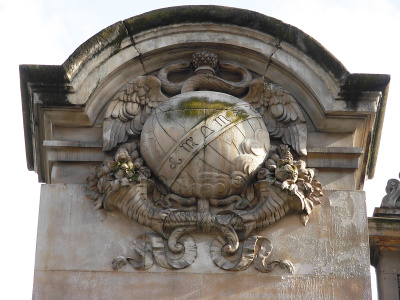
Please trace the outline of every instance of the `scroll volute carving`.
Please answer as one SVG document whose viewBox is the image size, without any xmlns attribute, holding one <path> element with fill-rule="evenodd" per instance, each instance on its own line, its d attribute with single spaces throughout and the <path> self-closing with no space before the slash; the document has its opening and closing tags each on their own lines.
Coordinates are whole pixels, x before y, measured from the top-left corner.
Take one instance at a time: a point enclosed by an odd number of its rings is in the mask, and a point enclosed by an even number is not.
<svg viewBox="0 0 400 300">
<path fill-rule="evenodd" d="M 384 197 L 382 201 L 381 206 L 383 208 L 400 208 L 400 181 L 396 179 L 389 179 L 387 183 L 385 190 L 387 194 Z M 400 174 L 399 172 L 399 176 L 400 178 Z"/>
<path fill-rule="evenodd" d="M 291 145 L 298 156 L 306 154 L 306 127 L 304 118 L 297 102 L 282 88 L 261 78 L 253 78 L 248 70 L 235 62 L 219 62 L 215 54 L 205 51 L 194 53 L 192 62 L 178 62 L 170 64 L 160 70 L 157 78 L 153 76 L 137 77 L 123 87 L 110 103 L 106 111 L 103 129 L 104 151 L 108 151 L 108 157 L 88 178 L 89 197 L 94 200 L 96 210 L 104 211 L 116 209 L 135 221 L 152 229 L 154 233 L 138 237 L 134 249 L 141 259 L 118 257 L 112 262 L 115 270 L 128 263 L 141 270 L 150 268 L 154 262 L 163 267 L 177 269 L 186 267 L 193 263 L 197 252 L 195 243 L 189 233 L 196 232 L 217 234 L 211 245 L 211 257 L 216 265 L 225 270 L 242 270 L 254 263 L 255 268 L 261 272 L 270 272 L 277 265 L 292 272 L 294 267 L 289 260 L 266 261 L 273 248 L 268 239 L 256 234 L 257 230 L 269 226 L 289 214 L 298 213 L 305 226 L 310 214 L 322 195 L 322 186 L 315 178 L 315 170 L 307 168 L 304 160 L 295 160 L 290 149 Z M 194 75 L 178 84 L 168 81 L 168 73 L 189 68 L 194 68 Z M 237 82 L 231 82 L 218 76 L 219 68 L 239 74 L 243 80 Z M 270 137 L 281 139 L 284 143 L 278 146 L 271 146 Z M 176 95 L 170 99 L 165 94 Z"/>
</svg>

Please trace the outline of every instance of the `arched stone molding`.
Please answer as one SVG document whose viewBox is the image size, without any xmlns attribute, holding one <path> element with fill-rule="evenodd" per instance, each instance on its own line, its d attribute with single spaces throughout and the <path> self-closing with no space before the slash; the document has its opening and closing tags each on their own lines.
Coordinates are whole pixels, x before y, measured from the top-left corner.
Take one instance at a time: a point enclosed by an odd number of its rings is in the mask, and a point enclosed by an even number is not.
<svg viewBox="0 0 400 300">
<path fill-rule="evenodd" d="M 231 8 L 208 6 L 191 7 L 178 7 L 154 11 L 116 23 L 100 32 L 86 42 L 73 53 L 63 65 L 50 68 L 58 77 L 47 77 L 43 75 L 50 67 L 40 66 L 21 66 L 21 81 L 24 109 L 28 167 L 38 172 L 40 180 L 47 182 L 63 182 L 64 174 L 81 170 L 89 161 L 93 165 L 103 159 L 101 148 L 101 133 L 102 115 L 109 100 L 123 85 L 139 75 L 154 74 L 162 67 L 171 62 L 190 58 L 193 53 L 199 50 L 213 51 L 223 60 L 237 61 L 255 75 L 262 76 L 284 87 L 299 103 L 307 119 L 307 125 L 310 137 L 308 144 L 308 165 L 323 168 L 341 168 L 352 178 L 349 189 L 362 187 L 365 175 L 372 177 L 378 147 L 372 142 L 379 133 L 379 128 L 384 110 L 385 92 L 390 78 L 385 75 L 350 74 L 339 61 L 317 42 L 298 29 L 275 19 L 253 12 Z M 335 185 L 335 178 L 330 174 L 325 183 Z"/>
</svg>

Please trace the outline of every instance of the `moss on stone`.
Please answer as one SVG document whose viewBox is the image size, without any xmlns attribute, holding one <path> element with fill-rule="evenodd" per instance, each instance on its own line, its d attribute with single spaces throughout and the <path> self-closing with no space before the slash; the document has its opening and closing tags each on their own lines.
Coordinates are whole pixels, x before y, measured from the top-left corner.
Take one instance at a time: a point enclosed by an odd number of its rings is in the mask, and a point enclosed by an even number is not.
<svg viewBox="0 0 400 300">
<path fill-rule="evenodd" d="M 318 42 L 297 28 L 274 18 L 270 17 L 248 10 L 227 7 L 208 5 L 202 6 L 187 6 L 173 7 L 156 10 L 127 19 L 123 21 L 130 35 L 133 36 L 143 31 L 170 25 L 188 23 L 204 23 L 227 24 L 256 30 L 274 37 L 280 42 L 285 42 L 298 49 L 304 53 L 317 63 L 326 71 L 331 74 L 341 83 L 349 73 L 341 63 L 328 51 Z"/>
<path fill-rule="evenodd" d="M 346 79 L 345 83 L 342 85 L 340 95 L 345 101 L 353 102 L 358 100 L 362 93 L 367 92 L 380 91 L 384 91 L 388 85 L 390 80 L 390 76 L 382 74 L 365 74 L 355 73 L 349 75 Z"/>
<path fill-rule="evenodd" d="M 67 76 L 71 80 L 88 61 L 97 55 L 105 49 L 105 48 L 112 47 L 113 51 L 112 50 L 111 56 L 117 54 L 121 49 L 121 44 L 123 40 L 128 37 L 128 33 L 123 23 L 120 21 L 102 30 L 98 33 L 89 39 L 75 50 L 65 62 L 64 61 L 63 67 L 65 68 Z"/>
<path fill-rule="evenodd" d="M 347 101 L 349 108 L 357 108 L 357 102 L 364 91 L 382 91 L 383 95 L 374 129 L 368 161 L 368 176 L 372 178 L 379 146 L 379 142 L 386 102 L 388 83 L 391 78 L 387 75 L 349 74 L 342 64 L 330 53 L 316 41 L 300 30 L 279 20 L 251 11 L 227 7 L 205 5 L 207 6 L 185 6 L 168 8 L 152 11 L 114 24 L 102 30 L 84 43 L 66 60 L 62 66 L 20 66 L 21 87 L 28 166 L 29 170 L 33 169 L 33 153 L 30 98 L 28 90 L 28 84 L 41 85 L 51 84 L 57 86 L 50 91 L 45 89 L 51 97 L 42 92 L 44 105 L 53 105 L 60 106 L 69 104 L 66 96 L 69 91 L 67 85 L 88 61 L 100 54 L 105 49 L 111 47 L 111 56 L 121 51 L 121 42 L 130 35 L 134 44 L 133 36 L 147 30 L 155 29 L 160 27 L 186 23 L 203 23 L 226 24 L 256 30 L 274 37 L 280 43 L 286 43 L 296 48 L 318 64 L 323 69 L 334 77 L 337 82 L 342 84 L 341 96 Z M 246 111 L 240 109 L 232 110 L 233 106 L 229 107 L 228 103 L 224 103 L 228 117 L 235 117 L 234 123 L 247 117 Z M 216 107 L 222 103 L 208 104 L 214 108 L 209 109 L 210 113 L 222 111 Z M 195 114 L 195 108 L 193 111 L 185 110 L 181 113 Z M 197 105 L 194 100 L 191 105 Z"/>
<path fill-rule="evenodd" d="M 212 101 L 205 97 L 190 97 L 189 99 L 180 103 L 177 108 L 183 117 L 202 117 L 200 122 L 204 120 L 221 112 L 226 112 L 226 116 L 233 122 L 238 122 L 247 118 L 248 114 L 242 109 L 237 107 L 237 104 L 233 103 L 226 102 L 218 100 Z"/>
<path fill-rule="evenodd" d="M 20 65 L 20 76 L 30 80 L 34 78 L 35 80 L 35 84 L 65 84 L 69 82 L 65 74 L 65 70 L 61 66 L 53 65 Z"/>
<path fill-rule="evenodd" d="M 204 97 L 190 97 L 189 99 L 181 102 L 178 107 L 181 110 L 190 110 L 203 109 L 220 110 L 224 110 L 232 108 L 236 104 L 220 101 L 210 101 L 208 98 Z"/>
<path fill-rule="evenodd" d="M 28 86 L 29 87 L 37 92 L 40 97 L 43 106 L 67 106 L 71 105 L 68 100 L 67 95 L 70 91 L 69 81 L 66 76 L 64 68 L 61 66 L 45 65 L 20 65 L 19 68 L 20 73 L 22 108 L 24 123 L 24 129 L 26 153 L 27 165 L 29 170 L 34 170 L 34 154 L 32 124 L 33 120 L 31 119 L 32 113 L 32 100 Z"/>
<path fill-rule="evenodd" d="M 371 180 L 374 176 L 381 138 L 384 119 L 386 108 L 388 94 L 389 86 L 389 82 L 386 87 L 382 92 L 382 98 L 378 106 L 378 111 L 373 130 L 372 134 L 371 141 L 367 163 L 366 173 Z M 390 76 L 389 79 L 390 81 Z"/>
<path fill-rule="evenodd" d="M 348 110 L 355 110 L 358 108 L 358 104 L 365 92 L 381 92 L 382 94 L 381 100 L 378 104 L 377 115 L 372 134 L 370 138 L 370 146 L 367 152 L 368 157 L 366 159 L 367 166 L 365 172 L 371 180 L 374 175 L 375 167 L 378 154 L 381 134 L 386 106 L 387 97 L 390 79 L 390 75 L 380 74 L 365 74 L 356 73 L 348 75 L 345 82 L 342 86 L 339 94 L 346 103 Z"/>
</svg>

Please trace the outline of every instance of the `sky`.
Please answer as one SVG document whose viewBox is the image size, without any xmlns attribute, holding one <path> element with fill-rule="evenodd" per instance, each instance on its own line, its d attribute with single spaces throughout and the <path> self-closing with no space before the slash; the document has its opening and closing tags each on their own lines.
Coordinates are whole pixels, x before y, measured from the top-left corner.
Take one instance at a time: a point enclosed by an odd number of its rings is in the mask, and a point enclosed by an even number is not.
<svg viewBox="0 0 400 300">
<path fill-rule="evenodd" d="M 0 224 L 2 243 L 0 250 L 2 265 L 0 272 L 0 282 L 2 282 L 2 295 L 12 295 L 13 299 L 31 299 L 33 278 L 35 247 L 40 193 L 40 185 L 34 172 L 27 170 L 26 164 L 18 65 L 23 64 L 61 65 L 77 47 L 102 29 L 118 21 L 159 8 L 182 5 L 210 4 L 249 9 L 279 19 L 300 29 L 318 41 L 339 59 L 351 73 L 366 73 L 391 74 L 391 80 L 388 101 L 375 177 L 366 182 L 368 216 L 371 216 L 375 207 L 379 207 L 385 192 L 386 182 L 391 178 L 397 178 L 400 171 L 400 164 L 396 157 L 399 141 L 400 83 L 400 61 L 399 57 L 400 41 L 397 33 L 400 26 L 400 0 L 345 0 L 323 1 L 312 0 L 214 1 L 203 2 L 195 1 L 127 1 L 117 0 L 109 1 L 99 0 L 95 1 L 73 0 L 66 1 L 16 0 L 0 0 L 0 32 L 2 37 L 0 82 L 4 116 L 0 120 L 2 135 L 1 157 L 3 157 L 3 169 L 0 173 L 3 193 L 1 200 L 4 204 Z"/>
</svg>

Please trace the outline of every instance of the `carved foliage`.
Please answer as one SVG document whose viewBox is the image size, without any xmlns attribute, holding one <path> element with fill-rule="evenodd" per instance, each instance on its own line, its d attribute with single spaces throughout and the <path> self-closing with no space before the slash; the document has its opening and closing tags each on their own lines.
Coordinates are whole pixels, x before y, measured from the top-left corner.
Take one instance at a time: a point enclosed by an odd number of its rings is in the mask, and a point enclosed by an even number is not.
<svg viewBox="0 0 400 300">
<path fill-rule="evenodd" d="M 278 85 L 265 81 L 263 77 L 253 79 L 249 70 L 234 62 L 219 62 L 215 54 L 205 51 L 194 53 L 192 62 L 184 61 L 171 63 L 160 70 L 157 76 L 140 76 L 125 85 L 109 104 L 105 112 L 103 128 L 103 151 L 109 151 L 106 159 L 88 178 L 88 196 L 94 201 L 95 209 L 101 211 L 119 210 L 130 219 L 151 228 L 154 232 L 137 238 L 133 257 L 117 257 L 112 264 L 117 269 L 128 263 L 138 270 L 146 270 L 156 262 L 160 267 L 178 269 L 187 267 L 195 261 L 197 250 L 194 241 L 188 234 L 192 232 L 219 232 L 218 236 L 211 244 L 211 257 L 216 265 L 225 270 L 244 270 L 254 262 L 255 268 L 261 272 L 271 272 L 276 265 L 293 273 L 293 265 L 288 260 L 266 261 L 273 248 L 268 239 L 255 235 L 255 230 L 269 226 L 288 214 L 300 213 L 302 223 L 306 225 L 310 214 L 322 195 L 322 185 L 314 178 L 315 170 L 307 168 L 303 160 L 294 160 L 288 145 L 292 146 L 298 155 L 306 155 L 307 128 L 300 107 L 290 94 Z M 187 78 L 180 82 L 173 82 L 168 79 L 175 72 L 188 72 Z M 222 77 L 223 72 L 235 74 L 242 80 L 230 81 Z M 271 147 L 269 136 L 280 139 L 285 143 L 277 147 Z M 170 96 L 181 94 L 170 101 L 163 93 Z M 203 90 L 221 92 L 229 95 L 210 92 L 194 92 Z M 227 95 L 243 98 L 241 100 Z"/>
<path fill-rule="evenodd" d="M 287 146 L 281 145 L 277 152 L 272 153 L 262 169 L 258 171 L 256 182 L 247 186 L 246 190 L 240 195 L 218 201 L 218 207 L 212 209 L 213 199 L 184 198 L 174 194 L 170 194 L 168 189 L 151 176 L 147 168 L 143 166 L 135 143 L 119 146 L 114 159 L 108 158 L 88 179 L 90 196 L 95 202 L 95 208 L 110 210 L 117 208 L 128 217 L 139 223 L 152 228 L 156 233 L 138 238 L 134 250 L 137 258 L 117 257 L 112 266 L 117 269 L 128 262 L 137 269 L 149 269 L 154 261 L 159 265 L 166 268 L 183 268 L 191 264 L 196 256 L 196 247 L 193 241 L 187 234 L 193 231 L 209 232 L 212 228 L 220 232 L 220 236 L 212 242 L 210 254 L 216 265 L 226 270 L 239 270 L 247 268 L 254 262 L 256 268 L 262 272 L 269 272 L 277 265 L 293 272 L 293 266 L 287 260 L 268 262 L 267 258 L 273 247 L 268 240 L 253 234 L 254 230 L 269 226 L 289 213 L 301 213 L 303 223 L 306 224 L 308 217 L 315 205 L 320 204 L 319 199 L 322 195 L 320 183 L 314 179 L 314 171 L 305 167 L 304 161 L 294 161 Z M 282 166 L 291 165 L 292 174 L 281 177 Z M 171 210 L 171 202 L 173 207 L 180 207 L 180 210 Z M 134 169 L 129 169 L 130 162 L 134 164 Z M 129 172 L 138 174 L 133 176 Z M 119 169 L 114 168 L 117 164 Z"/>
</svg>

